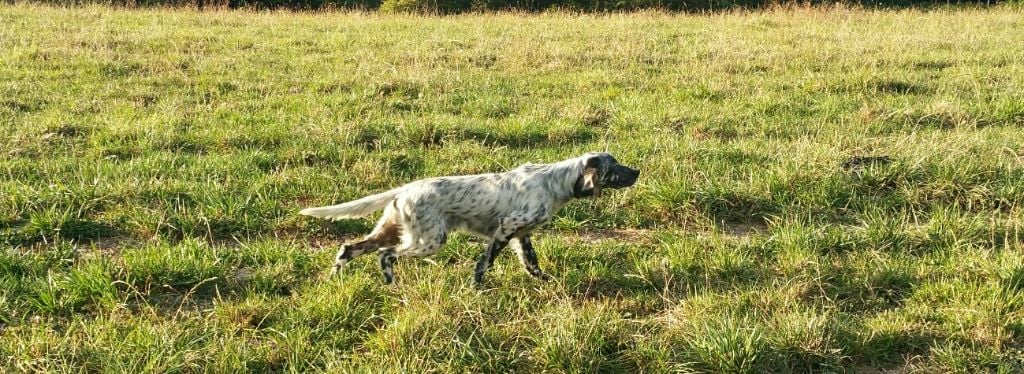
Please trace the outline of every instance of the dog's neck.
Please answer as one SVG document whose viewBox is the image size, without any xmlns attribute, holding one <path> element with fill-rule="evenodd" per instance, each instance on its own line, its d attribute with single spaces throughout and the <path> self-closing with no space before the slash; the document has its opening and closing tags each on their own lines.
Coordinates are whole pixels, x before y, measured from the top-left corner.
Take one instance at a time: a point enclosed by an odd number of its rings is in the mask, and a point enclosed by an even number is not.
<svg viewBox="0 0 1024 374">
<path fill-rule="evenodd" d="M 577 181 L 583 170 L 583 160 L 579 158 L 575 158 L 545 165 L 536 173 L 542 176 L 542 180 L 548 181 L 544 187 L 552 196 L 556 204 L 560 206 L 574 198 L 574 188 Z"/>
</svg>

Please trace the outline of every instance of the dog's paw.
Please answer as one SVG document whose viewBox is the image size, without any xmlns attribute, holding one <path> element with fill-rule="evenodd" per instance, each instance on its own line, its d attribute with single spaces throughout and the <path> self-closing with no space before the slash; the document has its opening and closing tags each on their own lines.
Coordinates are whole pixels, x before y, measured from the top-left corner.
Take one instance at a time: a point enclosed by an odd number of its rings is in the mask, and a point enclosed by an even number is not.
<svg viewBox="0 0 1024 374">
<path fill-rule="evenodd" d="M 545 282 L 549 282 L 554 280 L 554 278 L 550 275 L 546 273 L 542 272 L 534 276 L 538 279 Z"/>
</svg>

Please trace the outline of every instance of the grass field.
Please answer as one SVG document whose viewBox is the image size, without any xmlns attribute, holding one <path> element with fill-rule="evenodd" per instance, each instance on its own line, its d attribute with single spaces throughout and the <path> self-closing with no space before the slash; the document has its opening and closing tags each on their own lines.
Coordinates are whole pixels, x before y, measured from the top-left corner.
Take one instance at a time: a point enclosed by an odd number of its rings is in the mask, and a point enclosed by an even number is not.
<svg viewBox="0 0 1024 374">
<path fill-rule="evenodd" d="M 1024 367 L 1024 10 L 1013 8 L 916 10 L 798 9 L 707 15 L 470 15 L 442 18 L 390 15 L 127 10 L 0 5 L 0 253 L 0 371 L 155 372 L 314 371 L 573 372 L 754 372 L 775 371 L 1020 372 Z M 551 162 L 607 146 L 622 162 L 644 169 L 637 187 L 569 205 L 535 238 L 542 266 L 557 279 L 547 284 L 530 278 L 509 252 L 498 260 L 483 291 L 472 286 L 472 271 L 483 244 L 459 234 L 431 261 L 404 259 L 397 264 L 398 284 L 384 287 L 375 259 L 361 258 L 349 266 L 342 282 L 323 279 L 338 244 L 369 231 L 372 221 L 325 222 L 296 215 L 301 207 L 339 203 L 426 176 L 501 171 L 525 162 Z"/>
</svg>

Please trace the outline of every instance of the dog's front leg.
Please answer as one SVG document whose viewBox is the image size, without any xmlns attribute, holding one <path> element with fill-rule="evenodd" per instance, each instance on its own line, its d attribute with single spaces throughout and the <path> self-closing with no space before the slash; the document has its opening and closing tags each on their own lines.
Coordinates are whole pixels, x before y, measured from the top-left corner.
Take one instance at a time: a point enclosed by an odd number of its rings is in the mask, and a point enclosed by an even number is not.
<svg viewBox="0 0 1024 374">
<path fill-rule="evenodd" d="M 474 280 L 478 285 L 482 284 L 485 272 L 492 266 L 494 261 L 503 249 L 508 245 L 509 241 L 516 237 L 523 236 L 533 227 L 546 221 L 547 216 L 542 214 L 536 214 L 540 211 L 547 212 L 542 206 L 537 212 L 527 212 L 510 215 L 499 220 L 499 226 L 492 237 L 487 249 L 478 262 L 474 276 Z"/>
<path fill-rule="evenodd" d="M 491 241 L 486 250 L 478 262 L 474 276 L 474 280 L 477 285 L 482 285 L 485 272 L 493 265 L 494 260 L 507 245 L 509 240 L 503 240 L 495 236 Z"/>
<path fill-rule="evenodd" d="M 528 273 L 534 277 L 545 281 L 549 281 L 553 278 L 541 270 L 538 259 L 530 238 L 529 235 L 525 235 L 518 238 L 519 246 L 514 247 L 518 258 Z"/>
</svg>

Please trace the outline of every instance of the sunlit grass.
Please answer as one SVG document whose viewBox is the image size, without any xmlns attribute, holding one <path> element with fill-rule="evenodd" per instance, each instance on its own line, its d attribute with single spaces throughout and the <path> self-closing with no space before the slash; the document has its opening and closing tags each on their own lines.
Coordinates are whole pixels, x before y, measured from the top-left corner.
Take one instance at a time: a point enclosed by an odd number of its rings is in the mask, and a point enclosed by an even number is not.
<svg viewBox="0 0 1024 374">
<path fill-rule="evenodd" d="M 207 12 L 1 5 L 0 15 L 0 149 L 0 364 L 10 371 L 366 371 L 741 372 L 894 369 L 924 372 L 1024 371 L 1024 247 L 1024 18 L 1019 7 L 922 10 L 798 9 L 704 15 L 648 13 L 606 15 L 508 14 L 429 17 L 351 13 Z M 295 214 L 302 207 L 341 202 L 426 176 L 501 171 L 526 162 L 550 162 L 607 147 L 623 162 L 644 170 L 637 187 L 568 205 L 535 240 L 543 267 L 557 279 L 549 284 L 536 281 L 507 253 L 498 260 L 484 291 L 471 286 L 471 273 L 482 243 L 457 234 L 433 261 L 400 260 L 396 287 L 383 286 L 374 259 L 353 261 L 340 282 L 322 277 L 338 243 L 370 230 L 370 221 L 321 222 Z"/>
</svg>

